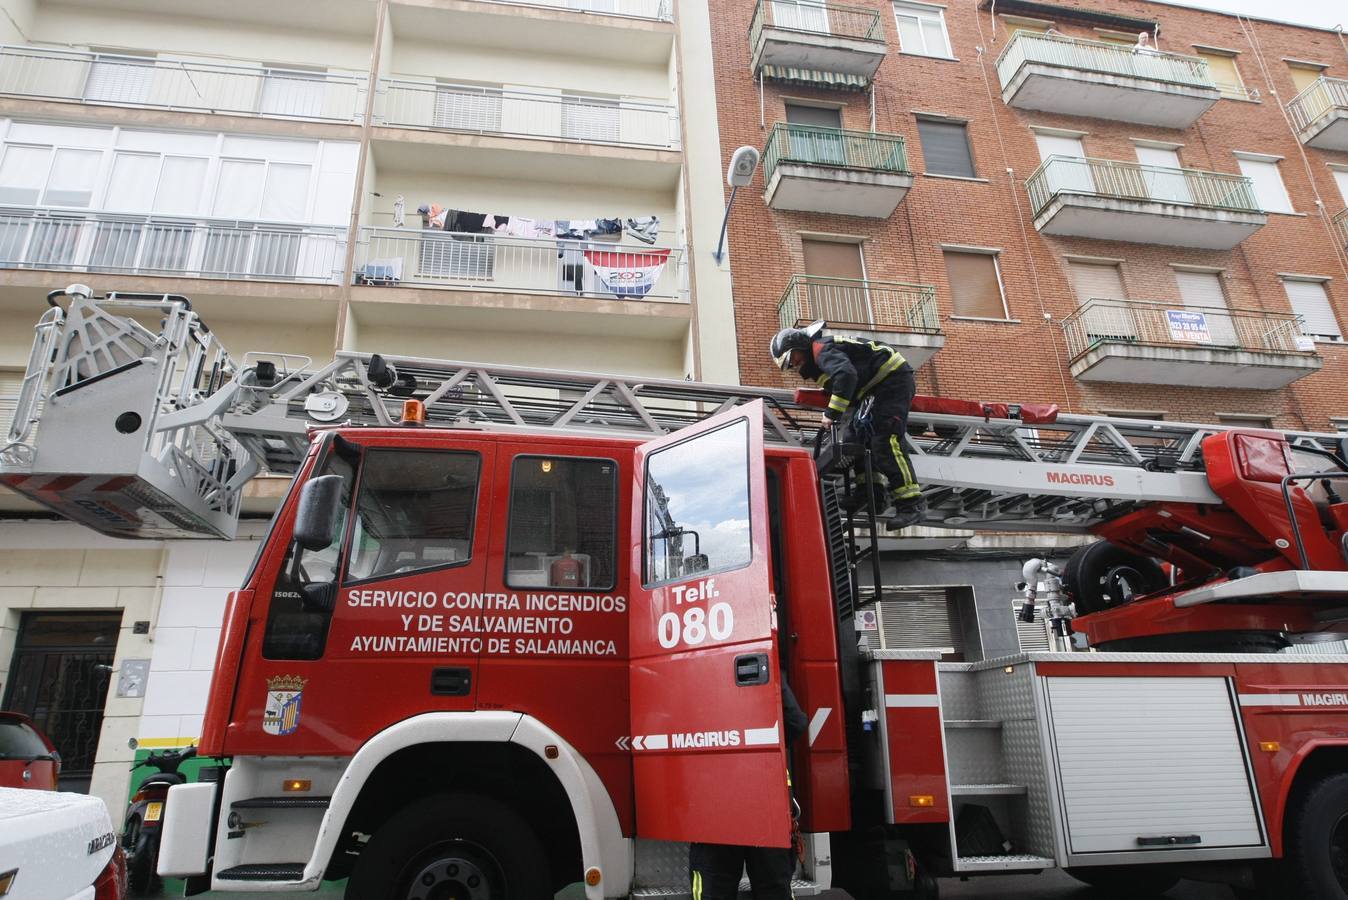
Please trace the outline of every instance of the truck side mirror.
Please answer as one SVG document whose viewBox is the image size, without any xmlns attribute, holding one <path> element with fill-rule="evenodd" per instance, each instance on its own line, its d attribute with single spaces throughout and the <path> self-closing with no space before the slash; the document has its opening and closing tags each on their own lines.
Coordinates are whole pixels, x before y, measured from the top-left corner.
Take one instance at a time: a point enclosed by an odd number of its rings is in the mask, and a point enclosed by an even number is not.
<svg viewBox="0 0 1348 900">
<path fill-rule="evenodd" d="M 330 474 L 315 478 L 307 482 L 302 489 L 293 531 L 293 539 L 305 550 L 316 551 L 328 547 L 336 537 L 341 510 L 340 505 L 343 480 L 340 475 Z"/>
</svg>

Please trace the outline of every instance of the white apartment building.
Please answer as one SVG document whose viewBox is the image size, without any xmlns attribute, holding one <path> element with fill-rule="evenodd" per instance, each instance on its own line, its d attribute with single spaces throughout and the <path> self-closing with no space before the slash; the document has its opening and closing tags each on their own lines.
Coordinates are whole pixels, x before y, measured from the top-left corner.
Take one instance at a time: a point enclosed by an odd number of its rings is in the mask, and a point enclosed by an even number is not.
<svg viewBox="0 0 1348 900">
<path fill-rule="evenodd" d="M 738 381 L 728 266 L 712 259 L 724 202 L 706 3 L 699 0 L 285 0 L 0 0 L 0 439 L 4 434 L 46 291 L 80 281 L 97 290 L 185 294 L 236 357 L 250 350 L 301 354 L 317 365 L 343 349 L 730 382 Z M 0 488 L 0 704 L 32 713 L 63 748 L 70 785 L 88 784 L 116 811 L 126 799 L 131 736 L 147 749 L 197 738 L 225 592 L 240 582 L 255 543 L 135 543 L 99 538 L 72 525 L 38 519 L 34 508 Z M 247 509 L 264 516 L 281 485 L 257 481 Z"/>
</svg>

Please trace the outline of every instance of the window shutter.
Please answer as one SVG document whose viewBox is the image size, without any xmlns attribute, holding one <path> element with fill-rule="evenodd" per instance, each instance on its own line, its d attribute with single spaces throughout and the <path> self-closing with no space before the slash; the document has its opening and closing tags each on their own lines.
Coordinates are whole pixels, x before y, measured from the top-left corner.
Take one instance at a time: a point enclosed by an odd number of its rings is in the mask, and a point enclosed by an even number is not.
<svg viewBox="0 0 1348 900">
<path fill-rule="evenodd" d="M 1208 64 L 1210 77 L 1223 95 L 1229 98 L 1246 99 L 1246 94 L 1241 77 L 1235 63 L 1235 58 L 1227 55 L 1214 53 L 1201 53 L 1200 55 Z"/>
<path fill-rule="evenodd" d="M 1333 173 L 1339 191 L 1343 198 L 1345 204 L 1348 205 L 1348 170 L 1336 169 Z"/>
<path fill-rule="evenodd" d="M 1229 308 L 1218 273 L 1177 271 L 1175 275 L 1180 295 L 1186 306 L 1198 308 L 1204 315 L 1213 344 L 1236 347 L 1240 342 L 1234 321 L 1229 314 L 1221 311 Z"/>
<path fill-rule="evenodd" d="M 1035 137 L 1041 160 L 1045 160 L 1054 155 L 1078 158 L 1085 158 L 1085 154 L 1082 141 L 1080 137 L 1041 133 L 1036 133 Z"/>
<path fill-rule="evenodd" d="M 1342 332 L 1331 305 L 1323 283 L 1319 282 L 1294 280 L 1284 280 L 1284 286 L 1294 312 L 1302 316 L 1304 320 L 1303 332 L 1320 340 L 1342 341 Z"/>
<path fill-rule="evenodd" d="M 835 107 L 819 107 L 791 104 L 786 104 L 785 109 L 787 123 L 834 128 L 841 128 L 841 110 Z"/>
<path fill-rule="evenodd" d="M 918 127 L 927 173 L 975 178 L 975 172 L 966 127 L 963 123 L 943 122 L 919 119 Z"/>
<path fill-rule="evenodd" d="M 901 590 L 885 592 L 886 598 L 878 602 L 881 648 L 886 649 L 926 649 L 958 654 L 963 654 L 963 629 L 958 607 L 944 590 Z"/>
<path fill-rule="evenodd" d="M 1297 92 L 1299 93 L 1312 85 L 1323 73 L 1321 69 L 1290 65 L 1289 71 Z"/>
<path fill-rule="evenodd" d="M 1002 319 L 1006 318 L 1007 314 L 996 269 L 996 260 L 993 254 L 945 251 L 944 257 L 951 286 L 954 314 L 960 316 Z"/>
<path fill-rule="evenodd" d="M 1294 211 L 1280 174 L 1277 163 L 1272 161 L 1250 159 L 1238 157 L 1237 161 L 1242 173 L 1253 181 L 1256 198 L 1264 211 L 1289 213 Z"/>
<path fill-rule="evenodd" d="M 138 104 L 148 102 L 155 65 L 154 56 L 147 56 L 142 59 L 124 58 L 110 58 L 97 56 L 92 64 L 85 87 L 85 99 L 92 101 L 115 103 Z"/>
<path fill-rule="evenodd" d="M 1092 299 L 1127 299 L 1127 295 L 1118 265 L 1087 263 L 1072 261 L 1069 265 L 1069 274 L 1079 304 L 1083 304 Z"/>
</svg>

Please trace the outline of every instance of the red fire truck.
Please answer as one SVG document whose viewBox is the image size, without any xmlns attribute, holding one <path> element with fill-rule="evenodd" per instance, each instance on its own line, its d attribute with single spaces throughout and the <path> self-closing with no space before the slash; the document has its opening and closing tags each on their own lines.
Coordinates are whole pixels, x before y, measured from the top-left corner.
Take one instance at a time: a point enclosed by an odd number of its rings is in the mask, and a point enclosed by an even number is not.
<svg viewBox="0 0 1348 900">
<path fill-rule="evenodd" d="M 171 789 L 158 870 L 200 890 L 315 890 L 324 879 L 348 878 L 348 898 L 541 898 L 578 881 L 589 898 L 676 896 L 685 891 L 687 841 L 790 846 L 795 792 L 803 847 L 798 896 L 840 886 L 859 899 L 935 895 L 935 878 L 1064 868 L 1082 880 L 1133 895 L 1187 877 L 1230 882 L 1244 897 L 1348 898 L 1348 657 L 1299 652 L 1341 637 L 1348 606 L 1346 447 L 1334 436 L 1065 416 L 1053 408 L 919 399 L 907 434 L 934 525 L 1101 535 L 1066 562 L 1062 595 L 1053 565 L 1027 566 L 1032 594 L 1043 574 L 1059 639 L 1056 651 L 947 663 L 935 652 L 872 649 L 857 628 L 862 613 L 882 596 L 873 510 L 848 475 L 857 448 L 820 430 L 809 394 L 340 352 L 329 365 L 282 355 L 228 356 L 183 297 L 93 294 L 75 285 L 49 297 L 0 466 L 0 482 L 99 532 L 127 537 L 232 537 L 245 484 L 261 470 L 295 475 L 241 588 L 229 597 L 199 752 L 223 760 L 211 779 Z M 810 720 L 806 735 L 786 741 L 780 700 L 785 678 Z"/>
</svg>

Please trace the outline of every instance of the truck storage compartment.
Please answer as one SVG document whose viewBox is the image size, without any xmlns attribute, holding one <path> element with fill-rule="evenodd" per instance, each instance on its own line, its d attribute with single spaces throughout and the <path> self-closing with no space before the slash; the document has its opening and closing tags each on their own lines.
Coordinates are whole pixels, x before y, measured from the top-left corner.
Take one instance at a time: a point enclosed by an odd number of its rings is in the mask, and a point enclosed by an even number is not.
<svg viewBox="0 0 1348 900">
<path fill-rule="evenodd" d="M 1087 677 L 1053 676 L 1042 679 L 1051 714 L 1049 724 L 1069 854 L 1076 855 L 1125 852 L 1162 854 L 1182 850 L 1263 846 L 1265 841 L 1235 706 L 1225 677 Z"/>
</svg>

